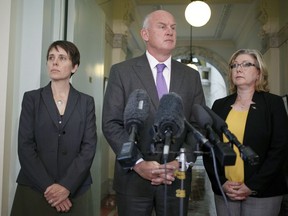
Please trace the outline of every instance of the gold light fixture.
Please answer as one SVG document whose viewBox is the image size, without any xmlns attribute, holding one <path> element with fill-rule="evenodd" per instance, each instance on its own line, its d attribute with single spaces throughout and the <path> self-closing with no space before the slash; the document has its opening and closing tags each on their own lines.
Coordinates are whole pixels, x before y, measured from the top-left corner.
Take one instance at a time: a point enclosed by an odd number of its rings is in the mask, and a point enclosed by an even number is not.
<svg viewBox="0 0 288 216">
<path fill-rule="evenodd" d="M 211 10 L 208 4 L 203 1 L 199 0 L 194 1 L 192 0 L 186 8 L 185 11 L 185 17 L 188 23 L 193 26 L 196 27 L 200 27 L 205 25 L 209 20 L 211 16 Z"/>
</svg>

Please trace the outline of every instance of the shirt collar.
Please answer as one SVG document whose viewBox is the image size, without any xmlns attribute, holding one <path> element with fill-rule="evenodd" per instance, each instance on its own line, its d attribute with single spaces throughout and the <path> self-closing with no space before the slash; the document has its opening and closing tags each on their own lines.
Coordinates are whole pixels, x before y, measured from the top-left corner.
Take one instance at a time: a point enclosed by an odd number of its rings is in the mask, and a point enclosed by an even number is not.
<svg viewBox="0 0 288 216">
<path fill-rule="evenodd" d="M 151 67 L 151 68 L 155 68 L 157 64 L 162 63 L 164 63 L 169 70 L 170 72 L 171 70 L 171 56 L 165 61 L 164 62 L 160 62 L 153 57 L 148 51 L 146 51 L 146 55 L 149 63 Z"/>
</svg>

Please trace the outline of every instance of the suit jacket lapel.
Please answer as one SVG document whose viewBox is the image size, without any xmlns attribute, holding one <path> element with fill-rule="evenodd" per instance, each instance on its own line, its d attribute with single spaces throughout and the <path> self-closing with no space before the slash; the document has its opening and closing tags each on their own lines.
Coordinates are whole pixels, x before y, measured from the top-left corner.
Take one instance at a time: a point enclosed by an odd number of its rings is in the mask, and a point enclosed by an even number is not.
<svg viewBox="0 0 288 216">
<path fill-rule="evenodd" d="M 68 99 L 66 106 L 65 112 L 63 118 L 63 122 L 62 127 L 66 127 L 65 126 L 68 121 L 68 120 L 72 114 L 75 108 L 79 98 L 79 94 L 76 89 L 75 90 L 71 84 L 70 85 L 70 89 Z"/>
<path fill-rule="evenodd" d="M 139 78 L 139 79 L 142 83 L 150 98 L 151 102 L 151 103 L 155 109 L 159 106 L 159 100 L 157 91 L 155 83 L 153 76 L 146 54 L 144 54 L 144 55 L 140 57 L 138 62 L 135 65 L 135 69 L 134 67 L 135 72 Z M 151 85 L 152 82 L 155 85 Z"/>
<path fill-rule="evenodd" d="M 44 87 L 42 92 L 41 95 L 43 99 L 44 103 L 47 108 L 47 110 L 52 120 L 56 126 L 56 127 L 60 129 L 63 128 L 66 124 L 76 106 L 76 104 L 78 100 L 79 95 L 77 91 L 73 88 L 71 84 L 70 85 L 70 89 L 68 99 L 66 106 L 65 112 L 62 120 L 62 124 L 59 124 L 60 116 L 54 101 L 53 97 L 50 82 L 48 85 Z"/>
<path fill-rule="evenodd" d="M 182 72 L 179 70 L 178 70 L 177 66 L 174 61 L 173 59 L 171 62 L 171 70 L 170 87 L 170 92 L 179 92 L 179 88 L 181 88 L 181 85 L 183 77 Z"/>
<path fill-rule="evenodd" d="M 48 84 L 48 85 L 44 87 L 42 93 L 41 91 L 41 96 L 46 107 L 47 107 L 47 111 L 49 114 L 52 120 L 58 129 L 59 125 L 59 122 L 58 124 L 59 119 L 57 107 L 56 107 L 54 99 L 52 93 L 51 87 L 51 83 Z"/>
</svg>

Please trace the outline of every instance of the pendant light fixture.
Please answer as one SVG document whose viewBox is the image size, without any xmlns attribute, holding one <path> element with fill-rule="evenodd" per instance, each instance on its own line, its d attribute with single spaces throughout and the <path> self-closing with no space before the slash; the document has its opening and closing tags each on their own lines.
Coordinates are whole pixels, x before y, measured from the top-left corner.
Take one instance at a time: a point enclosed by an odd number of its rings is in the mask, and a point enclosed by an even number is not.
<svg viewBox="0 0 288 216">
<path fill-rule="evenodd" d="M 193 26 L 196 27 L 200 27 L 205 25 L 209 20 L 211 16 L 211 10 L 208 4 L 203 1 L 199 0 L 194 1 L 192 0 L 186 8 L 185 11 L 185 17 L 188 23 Z"/>
</svg>

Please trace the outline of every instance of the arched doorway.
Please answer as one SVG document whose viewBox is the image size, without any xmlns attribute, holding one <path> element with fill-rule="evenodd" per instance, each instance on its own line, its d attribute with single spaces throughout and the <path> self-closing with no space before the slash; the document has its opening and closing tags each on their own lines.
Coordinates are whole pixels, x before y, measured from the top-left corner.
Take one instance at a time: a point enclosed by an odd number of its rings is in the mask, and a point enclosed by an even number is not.
<svg viewBox="0 0 288 216">
<path fill-rule="evenodd" d="M 192 47 L 193 57 L 197 58 L 200 62 L 196 65 L 200 75 L 205 96 L 207 106 L 211 107 L 216 99 L 227 96 L 228 91 L 228 81 L 227 77 L 228 67 L 227 63 L 222 57 L 215 53 L 210 50 L 200 47 Z M 190 51 L 189 47 L 177 47 L 173 53 L 173 58 L 179 61 L 190 58 Z"/>
</svg>

